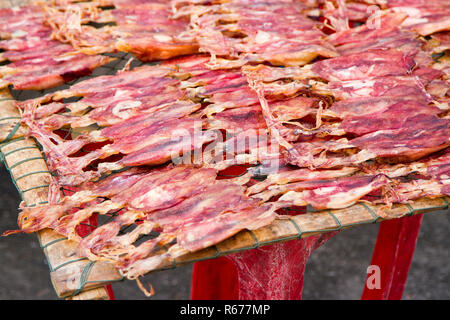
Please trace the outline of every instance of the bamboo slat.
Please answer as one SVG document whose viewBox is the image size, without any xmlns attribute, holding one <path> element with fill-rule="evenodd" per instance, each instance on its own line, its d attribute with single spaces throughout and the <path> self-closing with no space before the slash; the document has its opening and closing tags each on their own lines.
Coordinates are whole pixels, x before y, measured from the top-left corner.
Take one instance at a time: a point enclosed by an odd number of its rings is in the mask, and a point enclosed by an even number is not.
<svg viewBox="0 0 450 320">
<path fill-rule="evenodd" d="M 104 287 L 100 287 L 95 289 L 84 291 L 81 293 L 72 297 L 66 299 L 69 300 L 109 300 L 109 296 L 105 288 Z"/>
</svg>

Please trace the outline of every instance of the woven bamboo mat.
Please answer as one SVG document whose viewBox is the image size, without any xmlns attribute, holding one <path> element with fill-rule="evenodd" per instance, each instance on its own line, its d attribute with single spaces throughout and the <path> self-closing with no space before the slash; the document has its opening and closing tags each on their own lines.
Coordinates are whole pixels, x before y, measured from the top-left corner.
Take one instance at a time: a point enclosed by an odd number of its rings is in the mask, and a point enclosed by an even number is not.
<svg viewBox="0 0 450 320">
<path fill-rule="evenodd" d="M 361 202 L 346 209 L 312 212 L 277 220 L 270 225 L 255 231 L 243 231 L 216 245 L 194 253 L 182 250 L 177 253 L 177 258 L 168 261 L 156 271 L 172 268 L 182 265 L 213 258 L 278 242 L 302 238 L 313 235 L 342 229 L 363 224 L 374 223 L 387 219 L 392 219 L 415 214 L 435 211 L 448 208 L 450 198 L 443 197 L 434 199 L 423 198 L 406 205 L 395 205 L 389 209 Z M 20 115 L 13 103 L 20 93 L 3 89 L 0 93 L 0 157 L 11 174 L 12 180 L 26 205 L 33 206 L 47 202 L 48 188 L 51 176 L 43 156 L 34 139 L 24 137 L 25 130 L 20 124 Z M 93 262 L 76 255 L 76 243 L 67 239 L 51 230 L 47 229 L 37 233 L 38 239 L 50 266 L 50 276 L 57 296 L 71 299 L 108 299 L 103 285 L 123 280 L 122 276 L 111 264 L 103 262 Z M 122 54 L 119 62 L 100 73 L 95 71 L 93 76 L 119 70 L 128 59 L 127 55 Z M 0 7 L 7 7 L 11 5 L 18 5 L 27 1 L 0 1 Z M 44 92 L 34 92 L 26 94 L 39 95 Z"/>
</svg>

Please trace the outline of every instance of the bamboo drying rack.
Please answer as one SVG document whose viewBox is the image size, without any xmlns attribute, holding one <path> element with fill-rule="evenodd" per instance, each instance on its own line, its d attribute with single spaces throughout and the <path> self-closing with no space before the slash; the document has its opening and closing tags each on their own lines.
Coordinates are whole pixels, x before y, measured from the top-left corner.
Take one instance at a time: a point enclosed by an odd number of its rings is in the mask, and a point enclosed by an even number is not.
<svg viewBox="0 0 450 320">
<path fill-rule="evenodd" d="M 177 252 L 178 258 L 168 261 L 155 271 L 164 270 L 199 261 L 218 257 L 283 241 L 302 238 L 317 234 L 345 229 L 349 227 L 422 213 L 445 209 L 449 207 L 449 197 L 442 197 L 434 199 L 426 198 L 417 200 L 409 204 L 398 204 L 387 210 L 380 205 L 373 205 L 361 202 L 344 209 L 313 212 L 276 220 L 270 225 L 254 231 L 245 230 L 216 245 L 193 253 L 186 251 Z M 44 157 L 34 139 L 25 137 L 26 130 L 20 123 L 20 115 L 14 104 L 14 100 L 9 89 L 0 90 L 0 156 L 11 175 L 12 180 L 26 205 L 33 206 L 46 203 L 51 174 L 47 167 Z M 103 262 L 94 262 L 76 255 L 77 242 L 71 241 L 48 228 L 37 233 L 38 239 L 50 267 L 50 276 L 53 286 L 58 297 L 75 300 L 82 299 L 109 299 L 104 285 L 123 280 L 122 276 L 111 263 Z M 0 7 L 23 4 L 28 1 L 0 1 Z"/>
<path fill-rule="evenodd" d="M 426 198 L 417 200 L 409 204 L 401 204 L 395 205 L 389 210 L 383 209 L 381 205 L 373 205 L 361 202 L 345 209 L 313 212 L 274 221 L 271 225 L 252 231 L 242 231 L 230 238 L 214 246 L 192 253 L 185 251 L 178 252 L 178 258 L 167 262 L 156 271 L 172 268 L 202 260 L 209 259 L 278 242 L 302 238 L 321 233 L 340 230 L 353 226 L 377 222 L 387 219 L 391 219 L 448 208 L 450 197 L 442 197 L 433 199 Z M 14 100 L 7 90 L 2 90 L 0 94 L 0 154 L 23 200 L 27 206 L 31 206 L 46 203 L 51 174 L 48 169 L 43 156 L 34 139 L 24 137 L 25 128 L 20 125 L 20 115 L 14 104 Z M 49 263 L 51 281 L 58 296 L 74 299 L 90 299 L 107 298 L 106 292 L 102 287 L 106 284 L 124 279 L 112 264 L 103 262 L 92 262 L 76 255 L 76 243 L 71 241 L 51 230 L 47 229 L 37 233 L 40 244 Z"/>
</svg>

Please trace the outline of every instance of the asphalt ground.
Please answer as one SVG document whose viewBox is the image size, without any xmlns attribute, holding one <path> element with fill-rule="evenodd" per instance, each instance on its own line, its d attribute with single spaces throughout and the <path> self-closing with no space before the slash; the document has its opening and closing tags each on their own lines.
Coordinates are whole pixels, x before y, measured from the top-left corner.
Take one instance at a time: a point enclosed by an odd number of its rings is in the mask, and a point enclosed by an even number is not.
<svg viewBox="0 0 450 320">
<path fill-rule="evenodd" d="M 350 228 L 342 231 L 311 255 L 306 268 L 303 297 L 305 300 L 352 299 L 360 299 L 367 270 L 375 242 L 379 224 L 371 224 Z M 446 300 L 450 298 L 449 257 L 449 235 L 450 219 L 449 210 L 425 214 L 404 294 L 402 299 Z M 18 234 L 0 238 L 0 299 L 17 300 L 15 299 L 52 300 L 58 299 L 50 282 L 48 265 L 35 235 Z M 153 297 L 147 298 L 139 289 L 135 281 L 126 280 L 112 285 L 117 299 L 123 300 L 134 299 L 179 300 L 190 299 L 190 280 L 193 266 L 185 266 L 176 269 L 157 272 L 144 277 L 143 282 L 152 284 L 156 292 Z M 3 165 L 0 169 L 0 233 L 17 227 L 16 221 L 20 199 Z"/>
</svg>

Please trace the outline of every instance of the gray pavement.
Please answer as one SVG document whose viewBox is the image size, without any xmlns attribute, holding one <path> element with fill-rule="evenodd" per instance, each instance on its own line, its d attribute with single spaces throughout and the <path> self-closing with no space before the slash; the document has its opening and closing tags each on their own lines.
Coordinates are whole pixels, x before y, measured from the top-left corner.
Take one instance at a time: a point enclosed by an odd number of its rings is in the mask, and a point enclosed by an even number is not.
<svg viewBox="0 0 450 320">
<path fill-rule="evenodd" d="M 304 288 L 304 299 L 359 299 L 362 291 L 366 268 L 369 264 L 378 229 L 378 224 L 354 227 L 343 231 L 313 253 L 307 265 Z M 425 215 L 404 295 L 404 299 L 450 299 L 449 256 L 448 251 L 450 219 L 449 212 L 436 212 Z M 0 299 L 57 299 L 50 282 L 48 267 L 35 235 L 24 235 L 20 234 L 0 238 Z M 154 273 L 144 277 L 143 282 L 152 284 L 157 293 L 150 299 L 189 299 L 191 270 L 191 265 L 181 268 Z M 16 219 L 18 213 L 19 197 L 5 169 L 0 166 L 0 233 L 17 228 Z M 117 299 L 147 299 L 139 289 L 134 281 L 123 281 L 113 285 Z"/>
</svg>

